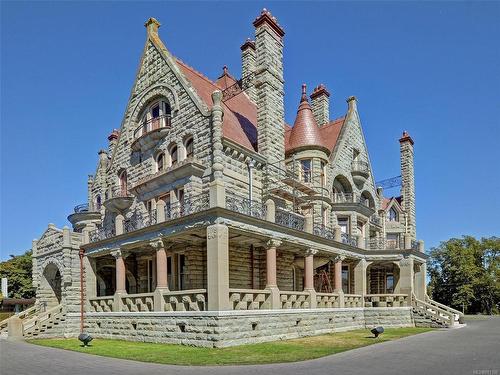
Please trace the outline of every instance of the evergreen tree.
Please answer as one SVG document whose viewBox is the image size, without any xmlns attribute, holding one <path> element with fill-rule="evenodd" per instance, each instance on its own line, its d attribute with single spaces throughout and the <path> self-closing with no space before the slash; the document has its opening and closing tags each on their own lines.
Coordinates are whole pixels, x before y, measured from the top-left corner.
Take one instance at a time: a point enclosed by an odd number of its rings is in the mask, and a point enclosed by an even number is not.
<svg viewBox="0 0 500 375">
<path fill-rule="evenodd" d="M 17 256 L 12 256 L 12 258 L 6 261 L 0 263 L 0 277 L 6 277 L 8 281 L 9 298 L 31 298 L 35 296 L 35 291 L 32 285 L 32 266 L 31 249 L 24 254 Z M 5 298 L 8 296 L 2 296 Z"/>
</svg>

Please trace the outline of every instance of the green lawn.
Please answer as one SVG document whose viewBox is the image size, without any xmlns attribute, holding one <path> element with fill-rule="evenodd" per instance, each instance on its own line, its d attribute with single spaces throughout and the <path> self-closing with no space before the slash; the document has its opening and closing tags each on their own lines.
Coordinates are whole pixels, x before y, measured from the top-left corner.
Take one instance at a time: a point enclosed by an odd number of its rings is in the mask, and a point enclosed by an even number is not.
<svg viewBox="0 0 500 375">
<path fill-rule="evenodd" d="M 13 315 L 15 314 L 12 312 L 0 312 L 0 321 L 2 321 L 8 318 Z"/>
<path fill-rule="evenodd" d="M 290 340 L 248 345 L 217 349 L 213 348 L 200 348 L 178 345 L 160 344 L 114 340 L 96 339 L 92 342 L 90 347 L 82 347 L 80 342 L 76 339 L 37 339 L 28 341 L 34 344 L 110 357 L 165 364 L 188 365 L 221 365 L 256 364 L 300 361 L 317 358 L 368 345 L 400 338 L 432 330 L 428 328 L 389 328 L 377 339 L 372 338 L 368 329 L 358 330 Z"/>
</svg>

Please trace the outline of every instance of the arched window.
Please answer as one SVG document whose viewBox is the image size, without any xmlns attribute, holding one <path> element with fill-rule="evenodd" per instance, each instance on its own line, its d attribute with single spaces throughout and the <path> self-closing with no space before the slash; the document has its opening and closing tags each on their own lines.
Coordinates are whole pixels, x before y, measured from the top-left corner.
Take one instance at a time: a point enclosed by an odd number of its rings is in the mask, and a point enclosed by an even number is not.
<svg viewBox="0 0 500 375">
<path fill-rule="evenodd" d="M 178 149 L 176 145 L 175 145 L 170 148 L 171 165 L 174 166 L 178 161 Z"/>
<path fill-rule="evenodd" d="M 398 214 L 397 210 L 393 207 L 392 206 L 387 214 L 387 217 L 388 221 L 393 221 L 391 222 L 398 221 Z"/>
<path fill-rule="evenodd" d="M 191 137 L 189 137 L 185 142 L 186 158 L 188 158 L 192 157 L 194 153 L 193 142 L 193 138 Z"/>
<path fill-rule="evenodd" d="M 121 172 L 119 176 L 120 184 L 120 195 L 122 196 L 126 196 L 128 195 L 127 180 L 127 173 L 125 170 Z"/>
<path fill-rule="evenodd" d="M 165 154 L 162 152 L 161 154 L 160 152 L 156 158 L 156 161 L 157 171 L 160 172 L 164 170 L 165 168 Z"/>
<path fill-rule="evenodd" d="M 142 131 L 140 133 L 141 135 L 150 131 L 157 129 L 161 127 L 169 127 L 171 122 L 170 123 L 171 115 L 171 108 L 168 102 L 162 99 L 163 100 L 157 100 L 151 103 L 143 112 L 141 119 L 141 126 Z"/>
<path fill-rule="evenodd" d="M 101 198 L 102 197 L 98 194 L 96 197 L 96 207 L 95 205 L 96 210 L 100 210 L 102 205 Z"/>
</svg>

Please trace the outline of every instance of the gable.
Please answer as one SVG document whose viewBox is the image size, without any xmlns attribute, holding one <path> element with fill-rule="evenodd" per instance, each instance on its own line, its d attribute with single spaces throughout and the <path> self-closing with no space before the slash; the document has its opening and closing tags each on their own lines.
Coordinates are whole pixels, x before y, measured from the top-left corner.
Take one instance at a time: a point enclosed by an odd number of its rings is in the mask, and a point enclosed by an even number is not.
<svg viewBox="0 0 500 375">
<path fill-rule="evenodd" d="M 38 256 L 43 255 L 62 248 L 63 240 L 63 232 L 51 224 L 50 223 L 48 227 L 37 242 L 36 245 L 36 251 L 32 256 Z"/>
</svg>

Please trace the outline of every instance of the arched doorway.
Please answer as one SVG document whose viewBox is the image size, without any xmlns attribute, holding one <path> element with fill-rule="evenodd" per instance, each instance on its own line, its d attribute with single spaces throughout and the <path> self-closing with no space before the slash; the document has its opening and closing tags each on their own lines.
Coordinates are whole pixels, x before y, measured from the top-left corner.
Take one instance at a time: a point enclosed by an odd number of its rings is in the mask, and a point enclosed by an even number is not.
<svg viewBox="0 0 500 375">
<path fill-rule="evenodd" d="M 41 301 L 46 303 L 47 307 L 56 306 L 61 303 L 62 297 L 62 276 L 60 271 L 58 267 L 53 263 L 49 263 L 45 268 L 42 274 L 41 291 Z"/>
</svg>

